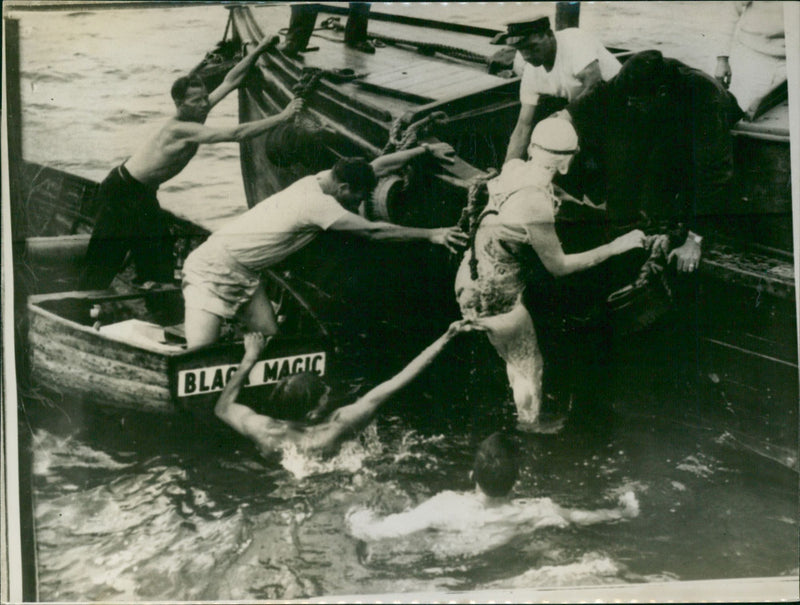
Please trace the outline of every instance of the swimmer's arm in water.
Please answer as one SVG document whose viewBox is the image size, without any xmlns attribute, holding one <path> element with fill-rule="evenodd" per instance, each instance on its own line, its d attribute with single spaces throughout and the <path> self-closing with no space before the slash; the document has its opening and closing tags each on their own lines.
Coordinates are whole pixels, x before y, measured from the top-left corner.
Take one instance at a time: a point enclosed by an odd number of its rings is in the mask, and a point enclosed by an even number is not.
<svg viewBox="0 0 800 605">
<path fill-rule="evenodd" d="M 240 434 L 253 440 L 263 449 L 271 449 L 273 445 L 272 440 L 266 438 L 267 429 L 274 429 L 278 423 L 272 418 L 257 413 L 247 406 L 237 403 L 236 400 L 248 374 L 252 369 L 268 340 L 261 333 L 249 333 L 244 337 L 245 351 L 243 358 L 234 374 L 224 388 L 215 406 L 215 415 Z"/>
<path fill-rule="evenodd" d="M 627 518 L 632 518 L 638 516 L 639 510 L 638 502 L 632 492 L 627 492 L 619 497 L 620 508 L 614 509 L 601 509 L 594 511 L 589 511 L 577 509 L 567 509 L 559 507 L 562 517 L 571 523 L 579 525 L 589 525 L 599 523 L 615 521 Z"/>
<path fill-rule="evenodd" d="M 373 511 L 366 509 L 351 510 L 346 516 L 346 520 L 350 528 L 350 533 L 356 538 L 363 540 L 376 540 L 406 536 L 439 525 L 443 514 L 449 514 L 437 504 L 437 496 L 410 510 L 381 517 L 376 517 Z"/>
<path fill-rule="evenodd" d="M 446 345 L 451 340 L 459 333 L 474 330 L 485 331 L 483 327 L 477 325 L 470 320 L 459 320 L 451 324 L 446 332 L 425 349 L 402 370 L 392 378 L 375 387 L 356 402 L 338 409 L 330 420 L 339 427 L 339 435 L 350 432 L 356 432 L 368 425 L 383 404 L 390 398 L 420 375 L 442 351 Z"/>
</svg>

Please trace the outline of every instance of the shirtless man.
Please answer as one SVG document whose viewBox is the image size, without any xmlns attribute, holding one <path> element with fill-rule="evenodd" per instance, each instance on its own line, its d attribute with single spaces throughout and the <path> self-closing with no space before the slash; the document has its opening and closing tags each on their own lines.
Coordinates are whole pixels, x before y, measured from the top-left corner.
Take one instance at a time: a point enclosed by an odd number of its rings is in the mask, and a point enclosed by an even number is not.
<svg viewBox="0 0 800 605">
<path fill-rule="evenodd" d="M 252 440 L 264 454 L 280 451 L 286 445 L 293 444 L 303 452 L 320 455 L 334 455 L 344 441 L 353 437 L 368 425 L 387 401 L 422 373 L 443 350 L 446 345 L 459 333 L 482 329 L 468 320 L 460 320 L 451 324 L 446 332 L 425 349 L 394 377 L 376 386 L 354 403 L 339 408 L 327 415 L 329 388 L 318 375 L 311 373 L 296 374 L 285 378 L 276 385 L 272 400 L 278 399 L 274 407 L 281 419 L 259 414 L 249 407 L 236 402 L 247 376 L 256 363 L 267 341 L 261 333 L 249 333 L 244 337 L 245 353 L 236 372 L 223 390 L 215 408 L 215 415 L 239 433 Z"/>
<path fill-rule="evenodd" d="M 352 537 L 370 542 L 388 539 L 396 539 L 415 534 L 433 541 L 429 552 L 445 555 L 473 554 L 501 546 L 527 530 L 534 531 L 546 527 L 563 527 L 620 521 L 638 516 L 639 506 L 634 493 L 629 491 L 619 497 L 619 508 L 592 510 L 569 509 L 556 504 L 549 498 L 511 498 L 511 493 L 518 476 L 518 463 L 514 444 L 504 433 L 494 433 L 481 442 L 475 457 L 471 478 L 475 483 L 475 489 L 470 492 L 442 491 L 412 509 L 378 518 L 371 509 L 355 508 L 347 512 L 346 520 Z M 469 532 L 468 540 L 464 532 Z"/>
<path fill-rule="evenodd" d="M 123 266 L 126 255 L 130 250 L 137 270 L 136 283 L 173 281 L 172 252 L 168 228 L 162 219 L 156 194 L 159 186 L 182 171 L 196 153 L 200 144 L 241 141 L 260 135 L 277 124 L 290 119 L 302 108 L 302 101 L 296 98 L 278 115 L 231 127 L 206 127 L 204 123 L 211 109 L 239 85 L 255 61 L 275 42 L 275 38 L 266 38 L 228 73 L 221 84 L 209 94 L 198 76 L 184 76 L 175 81 L 170 92 L 176 106 L 176 113 L 125 162 L 112 170 L 101 184 L 98 192 L 99 210 L 86 256 L 80 289 L 105 289 Z"/>
</svg>

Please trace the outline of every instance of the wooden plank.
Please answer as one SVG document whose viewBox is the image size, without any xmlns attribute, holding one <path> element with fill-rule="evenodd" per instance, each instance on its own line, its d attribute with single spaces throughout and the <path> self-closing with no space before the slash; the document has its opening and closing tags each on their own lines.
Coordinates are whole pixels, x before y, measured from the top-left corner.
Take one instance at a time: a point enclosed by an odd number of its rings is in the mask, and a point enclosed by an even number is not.
<svg viewBox="0 0 800 605">
<path fill-rule="evenodd" d="M 500 78 L 452 64 L 444 64 L 440 62 L 420 60 L 411 65 L 397 66 L 383 72 L 373 72 L 359 81 L 359 85 L 386 91 L 389 95 L 393 90 L 424 97 L 430 97 L 438 100 L 444 98 L 444 94 L 440 89 L 446 89 L 454 96 L 457 89 L 462 94 L 467 94 L 491 88 L 502 82 Z"/>
<path fill-rule="evenodd" d="M 61 360 L 52 360 L 41 356 L 35 359 L 33 374 L 36 381 L 47 387 L 77 400 L 93 404 L 148 412 L 173 413 L 175 409 L 167 389 L 148 387 L 135 382 L 109 378 L 100 381 L 96 375 L 88 373 L 77 375 L 67 372 Z"/>
<path fill-rule="evenodd" d="M 97 351 L 88 351 L 76 349 L 66 343 L 51 339 L 34 337 L 28 340 L 36 352 L 47 358 L 59 361 L 66 367 L 68 372 L 78 374 L 86 372 L 96 374 L 102 379 L 120 379 L 141 384 L 143 388 L 152 386 L 164 388 L 168 388 L 168 378 L 166 374 L 166 367 L 152 369 L 133 363 L 126 362 Z"/>
<path fill-rule="evenodd" d="M 51 321 L 44 317 L 34 315 L 31 319 L 31 324 L 28 337 L 31 344 L 39 341 L 56 340 L 73 350 L 105 357 L 114 358 L 120 361 L 161 372 L 165 372 L 167 367 L 167 358 L 170 354 L 153 351 L 149 351 L 110 339 L 88 327 L 84 330 L 74 330 L 69 324 Z"/>
</svg>

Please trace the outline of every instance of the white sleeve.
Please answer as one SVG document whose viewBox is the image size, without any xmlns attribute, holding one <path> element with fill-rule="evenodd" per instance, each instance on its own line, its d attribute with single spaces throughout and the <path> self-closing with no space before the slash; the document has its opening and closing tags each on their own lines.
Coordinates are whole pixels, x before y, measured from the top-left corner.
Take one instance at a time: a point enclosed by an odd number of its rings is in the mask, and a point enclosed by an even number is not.
<svg viewBox="0 0 800 605">
<path fill-rule="evenodd" d="M 520 101 L 522 105 L 529 105 L 534 106 L 538 104 L 539 96 L 539 88 L 536 75 L 536 67 L 526 62 L 525 65 L 520 85 Z"/>
<path fill-rule="evenodd" d="M 733 41 L 737 26 L 740 19 L 749 4 L 747 1 L 736 1 L 734 2 L 724 2 L 719 21 L 720 25 L 719 30 L 722 34 L 718 51 L 716 56 L 729 56 L 731 51 Z"/>
<path fill-rule="evenodd" d="M 577 29 L 565 31 L 564 33 L 572 34 L 561 39 L 569 44 L 569 66 L 572 72 L 573 77 L 582 71 L 593 62 L 599 60 L 598 51 L 600 45 L 590 34 Z"/>
<path fill-rule="evenodd" d="M 326 230 L 339 219 L 348 214 L 348 211 L 329 195 L 317 195 L 310 209 L 310 221 L 321 229 Z"/>
</svg>

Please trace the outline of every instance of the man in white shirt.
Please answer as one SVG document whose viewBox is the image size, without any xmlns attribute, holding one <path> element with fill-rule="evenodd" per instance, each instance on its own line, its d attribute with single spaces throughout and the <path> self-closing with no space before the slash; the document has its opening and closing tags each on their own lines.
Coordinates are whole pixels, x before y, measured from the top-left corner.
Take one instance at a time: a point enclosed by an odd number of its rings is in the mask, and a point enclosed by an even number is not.
<svg viewBox="0 0 800 605">
<path fill-rule="evenodd" d="M 579 97 L 597 82 L 610 80 L 620 70 L 620 63 L 603 45 L 590 34 L 575 27 L 553 32 L 548 17 L 542 17 L 535 20 L 508 24 L 506 32 L 495 37 L 493 44 L 503 43 L 516 49 L 525 62 L 520 88 L 521 109 L 517 123 L 510 138 L 505 161 L 524 157 L 536 119 L 540 119 L 547 116 L 534 115 L 543 95 L 565 98 L 569 102 Z"/>
<path fill-rule="evenodd" d="M 724 47 L 720 50 L 714 75 L 735 96 L 740 107 L 745 113 L 745 119 L 751 120 L 755 117 L 760 103 L 767 94 L 787 79 L 785 39 L 782 2 L 750 1 L 725 3 L 722 19 L 727 35 Z"/>
<path fill-rule="evenodd" d="M 384 222 L 371 222 L 356 213 L 360 202 L 371 193 L 379 177 L 398 169 L 414 157 L 429 154 L 441 161 L 452 161 L 453 149 L 444 142 L 414 148 L 378 157 L 370 163 L 360 158 L 343 158 L 330 170 L 302 178 L 224 225 L 188 256 L 183 268 L 183 291 L 185 303 L 185 327 L 187 346 L 191 349 L 212 343 L 218 340 L 223 319 L 240 318 L 250 331 L 271 335 L 277 333 L 277 323 L 271 303 L 259 278 L 260 273 L 307 245 L 323 231 L 341 231 L 370 240 L 391 242 L 422 241 L 444 246 L 454 252 L 466 243 L 467 236 L 456 227 L 430 229 L 401 226 Z"/>
</svg>

